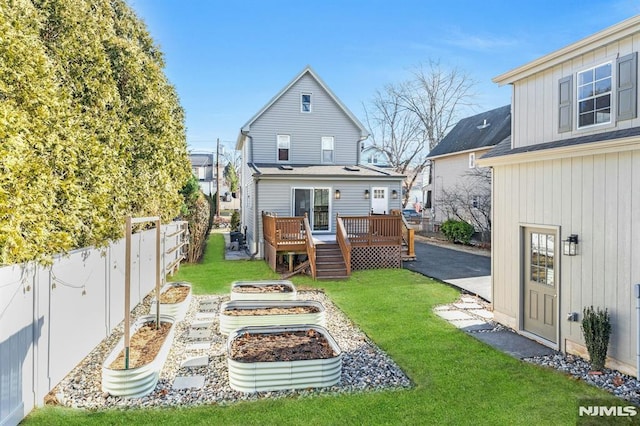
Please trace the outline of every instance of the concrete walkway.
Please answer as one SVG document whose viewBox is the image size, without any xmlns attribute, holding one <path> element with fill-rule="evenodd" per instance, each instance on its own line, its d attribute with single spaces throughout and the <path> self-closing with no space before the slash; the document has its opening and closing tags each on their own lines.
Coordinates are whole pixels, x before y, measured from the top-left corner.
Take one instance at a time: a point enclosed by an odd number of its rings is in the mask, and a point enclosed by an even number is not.
<svg viewBox="0 0 640 426">
<path fill-rule="evenodd" d="M 471 294 L 477 295 L 490 302 L 491 298 L 491 258 L 486 254 L 476 254 L 415 239 L 416 260 L 403 263 L 405 268 L 442 281 L 462 289 Z"/>
</svg>

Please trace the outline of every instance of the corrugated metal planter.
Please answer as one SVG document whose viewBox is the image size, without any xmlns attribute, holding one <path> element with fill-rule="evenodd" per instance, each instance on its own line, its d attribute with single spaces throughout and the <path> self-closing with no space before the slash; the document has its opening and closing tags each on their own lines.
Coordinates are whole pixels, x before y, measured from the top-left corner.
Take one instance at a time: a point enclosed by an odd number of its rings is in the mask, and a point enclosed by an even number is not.
<svg viewBox="0 0 640 426">
<path fill-rule="evenodd" d="M 233 301 L 222 304 L 219 317 L 220 321 L 220 332 L 225 335 L 239 328 L 249 326 L 264 326 L 306 324 L 325 326 L 325 311 L 324 307 L 320 302 L 307 300 L 301 301 L 250 301 L 241 300 L 237 301 Z M 318 312 L 262 314 L 250 314 L 250 311 L 267 309 L 268 310 L 275 308 L 312 308 Z M 229 315 L 228 311 L 241 310 L 247 311 L 246 315 Z"/>
<path fill-rule="evenodd" d="M 102 391 L 114 396 L 131 397 L 141 397 L 151 393 L 154 389 L 158 381 L 160 372 L 165 362 L 170 350 L 174 336 L 175 331 L 175 321 L 174 317 L 167 315 L 161 315 L 160 319 L 161 323 L 167 322 L 172 324 L 171 328 L 164 341 L 159 352 L 152 362 L 135 368 L 125 369 L 113 369 L 108 367 L 114 362 L 124 347 L 124 337 L 122 337 L 114 349 L 105 360 L 102 367 Z M 145 315 L 136 320 L 131 329 L 131 336 L 146 323 L 151 322 L 155 322 L 155 315 Z"/>
<path fill-rule="evenodd" d="M 261 281 L 236 281 L 231 284 L 231 293 L 230 297 L 232 301 L 235 300 L 296 300 L 297 296 L 297 292 L 292 282 L 288 280 L 265 280 Z"/>
<path fill-rule="evenodd" d="M 176 322 L 183 320 L 187 312 L 192 299 L 192 287 L 190 283 L 186 282 L 173 282 L 165 284 L 162 288 L 160 293 L 163 293 L 174 287 L 188 287 L 189 291 L 188 295 L 183 301 L 176 303 L 160 303 L 160 314 L 170 315 L 174 317 Z M 150 314 L 155 315 L 156 313 L 156 299 L 154 297 L 151 303 Z"/>
<path fill-rule="evenodd" d="M 342 353 L 338 345 L 326 329 L 319 326 L 303 325 L 295 326 L 273 327 L 247 327 L 235 330 L 228 338 L 227 347 L 227 358 L 229 374 L 229 383 L 232 389 L 243 392 L 251 392 L 333 386 L 340 381 L 342 366 Z M 319 333 L 326 339 L 336 355 L 330 358 L 286 361 L 262 362 L 243 362 L 232 359 L 232 344 L 235 339 L 241 338 L 244 333 L 255 334 L 278 334 L 296 331 L 309 331 L 309 329 Z"/>
</svg>

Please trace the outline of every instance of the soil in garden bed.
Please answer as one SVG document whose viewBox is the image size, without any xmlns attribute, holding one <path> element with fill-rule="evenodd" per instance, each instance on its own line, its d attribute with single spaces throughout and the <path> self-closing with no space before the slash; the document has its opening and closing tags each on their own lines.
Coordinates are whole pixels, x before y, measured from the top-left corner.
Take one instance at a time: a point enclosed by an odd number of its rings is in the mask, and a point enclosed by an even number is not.
<svg viewBox="0 0 640 426">
<path fill-rule="evenodd" d="M 300 314 L 308 314 L 320 312 L 320 309 L 314 306 L 294 306 L 292 307 L 279 307 L 257 308 L 228 308 L 224 310 L 224 315 L 233 316 L 250 316 L 254 315 L 258 316 L 267 315 L 277 315 Z"/>
<path fill-rule="evenodd" d="M 136 368 L 149 363 L 154 360 L 161 348 L 171 328 L 172 324 L 168 322 L 161 322 L 159 329 L 156 329 L 156 325 L 154 321 L 146 323 L 135 332 L 130 338 L 129 363 L 129 368 Z M 109 368 L 115 370 L 125 370 L 125 351 L 123 349 L 115 360 L 111 364 Z"/>
<path fill-rule="evenodd" d="M 244 293 L 259 293 L 278 292 L 285 293 L 292 292 L 292 287 L 280 284 L 273 284 L 271 285 L 254 286 L 252 285 L 245 285 L 233 287 L 233 292 Z"/>
<path fill-rule="evenodd" d="M 232 342 L 230 350 L 231 359 L 241 362 L 266 362 L 289 361 L 317 359 L 327 359 L 337 356 L 333 349 L 325 337 L 312 329 L 305 331 L 284 332 L 273 334 L 255 334 L 245 333 L 240 335 Z"/>
<path fill-rule="evenodd" d="M 172 286 L 165 291 L 160 294 L 160 303 L 167 304 L 172 304 L 179 303 L 185 300 L 189 293 L 190 288 L 187 286 L 176 285 L 178 286 Z"/>
</svg>

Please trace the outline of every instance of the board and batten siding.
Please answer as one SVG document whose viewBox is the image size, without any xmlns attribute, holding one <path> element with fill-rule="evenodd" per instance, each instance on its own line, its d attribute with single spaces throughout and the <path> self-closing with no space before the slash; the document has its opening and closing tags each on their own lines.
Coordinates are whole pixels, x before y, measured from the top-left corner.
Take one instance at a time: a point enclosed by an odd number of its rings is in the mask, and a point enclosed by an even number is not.
<svg viewBox="0 0 640 426">
<path fill-rule="evenodd" d="M 340 107 L 309 74 L 306 74 L 255 120 L 251 125 L 254 160 L 255 163 L 277 163 L 277 134 L 290 135 L 289 164 L 322 164 L 321 139 L 324 136 L 334 137 L 334 164 L 349 165 L 356 164 L 361 134 L 360 130 L 356 125 L 343 111 Z M 312 109 L 311 113 L 301 112 L 300 99 L 302 93 L 310 93 L 312 97 Z"/>
<path fill-rule="evenodd" d="M 519 80 L 513 85 L 512 130 L 512 147 L 516 148 L 581 136 L 602 132 L 607 129 L 622 129 L 640 126 L 640 113 L 636 118 L 615 122 L 615 111 L 612 111 L 612 125 L 599 125 L 584 129 L 577 129 L 576 124 L 577 107 L 576 102 L 576 72 L 581 71 L 608 61 L 612 61 L 613 89 L 615 93 L 616 65 L 616 59 L 640 50 L 640 33 L 632 35 L 598 48 L 529 77 Z M 559 125 L 559 82 L 563 77 L 572 76 L 572 130 L 560 133 L 558 129 Z M 612 103 L 615 105 L 615 94 Z"/>
<path fill-rule="evenodd" d="M 551 226 L 559 229 L 556 251 L 559 261 L 560 275 L 558 301 L 559 305 L 560 349 L 569 350 L 584 343 L 579 322 L 571 322 L 566 319 L 568 312 L 578 312 L 581 320 L 583 308 L 591 305 L 609 309 L 612 320 L 612 333 L 608 355 L 621 364 L 618 369 L 634 375 L 636 359 L 634 336 L 638 336 L 635 312 L 634 284 L 640 283 L 640 149 L 617 153 L 601 154 L 494 166 L 493 239 L 492 243 L 493 309 L 497 320 L 516 329 L 520 329 L 519 309 L 523 276 L 522 265 L 522 229 L 526 226 Z M 578 256 L 562 256 L 562 242 L 569 234 L 579 234 Z"/>
</svg>

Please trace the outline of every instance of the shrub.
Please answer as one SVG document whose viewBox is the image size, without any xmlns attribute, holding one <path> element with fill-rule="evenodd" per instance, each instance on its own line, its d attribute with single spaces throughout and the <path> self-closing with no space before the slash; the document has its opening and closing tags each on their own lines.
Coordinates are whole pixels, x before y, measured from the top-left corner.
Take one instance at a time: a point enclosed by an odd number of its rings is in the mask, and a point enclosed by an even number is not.
<svg viewBox="0 0 640 426">
<path fill-rule="evenodd" d="M 459 242 L 465 244 L 469 244 L 472 236 L 475 231 L 472 225 L 468 223 L 463 221 L 458 221 L 449 219 L 443 223 L 441 227 L 441 231 L 448 240 L 454 242 Z"/>
<path fill-rule="evenodd" d="M 238 211 L 237 210 L 232 213 L 231 218 L 230 225 L 231 231 L 239 231 L 240 223 L 240 215 Z"/>
<path fill-rule="evenodd" d="M 592 366 L 593 371 L 600 371 L 604 368 L 608 347 L 611 330 L 610 316 L 606 308 L 604 311 L 599 308 L 594 310 L 593 306 L 583 308 L 582 330 Z"/>
</svg>

